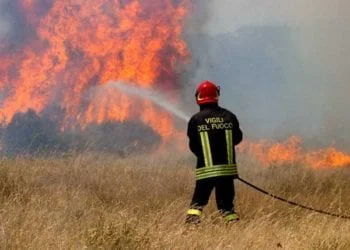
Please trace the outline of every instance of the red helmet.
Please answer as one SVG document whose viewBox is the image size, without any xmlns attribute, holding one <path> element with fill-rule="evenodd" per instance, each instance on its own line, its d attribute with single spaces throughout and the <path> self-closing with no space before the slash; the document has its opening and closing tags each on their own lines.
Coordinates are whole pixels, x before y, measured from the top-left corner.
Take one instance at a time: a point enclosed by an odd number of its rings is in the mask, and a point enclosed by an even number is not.
<svg viewBox="0 0 350 250">
<path fill-rule="evenodd" d="M 196 96 L 196 100 L 198 105 L 200 105 L 212 103 L 217 103 L 219 99 L 220 93 L 220 87 L 209 81 L 204 81 L 198 85 L 195 96 Z"/>
</svg>

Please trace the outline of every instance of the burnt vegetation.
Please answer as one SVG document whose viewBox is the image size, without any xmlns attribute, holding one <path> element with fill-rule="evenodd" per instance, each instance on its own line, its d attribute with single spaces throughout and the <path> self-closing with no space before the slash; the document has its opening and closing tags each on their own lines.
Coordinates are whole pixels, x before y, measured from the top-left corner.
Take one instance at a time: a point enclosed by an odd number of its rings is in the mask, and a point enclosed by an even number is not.
<svg viewBox="0 0 350 250">
<path fill-rule="evenodd" d="M 24 113 L 17 113 L 8 125 L 3 125 L 1 129 L 2 151 L 4 155 L 12 157 L 21 155 L 32 156 L 85 152 L 104 152 L 116 154 L 123 157 L 136 152 L 147 152 L 157 146 L 161 140 L 160 136 L 149 127 L 140 122 L 130 121 L 124 123 L 116 122 L 106 122 L 102 124 L 91 124 L 83 129 L 78 128 L 61 130 L 57 117 L 41 114 L 37 114 L 34 110 L 30 110 Z"/>
</svg>

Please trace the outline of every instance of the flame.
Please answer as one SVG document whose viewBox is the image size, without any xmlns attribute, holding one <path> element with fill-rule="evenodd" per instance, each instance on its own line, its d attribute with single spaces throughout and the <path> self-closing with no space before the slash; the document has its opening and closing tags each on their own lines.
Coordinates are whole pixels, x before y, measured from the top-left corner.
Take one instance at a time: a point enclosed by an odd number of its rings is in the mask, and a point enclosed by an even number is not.
<svg viewBox="0 0 350 250">
<path fill-rule="evenodd" d="M 185 21 L 191 8 L 191 0 L 89 0 L 55 0 L 51 1 L 33 0 L 15 0 L 21 14 L 22 14 L 27 32 L 22 42 L 14 45 L 4 39 L 0 43 L 0 91 L 1 95 L 0 110 L 6 122 L 10 121 L 15 113 L 32 109 L 39 112 L 56 105 L 65 112 L 62 127 L 77 124 L 82 128 L 91 123 L 101 124 L 107 121 L 117 121 L 121 122 L 138 119 L 149 125 L 164 138 L 180 136 L 174 127 L 171 115 L 154 106 L 151 102 L 132 98 L 116 89 L 102 87 L 111 80 L 137 84 L 138 86 L 150 89 L 161 86 L 169 89 L 176 85 L 176 67 L 188 60 L 189 54 L 187 46 L 182 37 Z M 308 151 L 303 148 L 301 138 L 294 136 L 283 142 L 276 142 L 265 140 L 258 142 L 245 142 L 239 147 L 239 151 L 251 154 L 264 165 L 302 163 L 315 168 L 350 166 L 350 156 L 332 147 L 314 151 Z"/>
<path fill-rule="evenodd" d="M 350 166 L 350 155 L 344 152 L 342 152 L 333 147 L 311 151 L 309 151 L 303 148 L 303 142 L 301 138 L 296 136 L 293 136 L 282 142 L 277 142 L 269 140 L 263 140 L 256 142 L 245 141 L 237 148 L 240 153 L 251 155 L 264 166 L 274 165 L 295 164 L 302 164 L 316 169 L 323 168 L 337 168 Z"/>
<path fill-rule="evenodd" d="M 314 168 L 320 168 L 337 167 L 335 168 L 350 166 L 350 155 L 340 151 L 333 147 L 329 147 L 331 148 L 323 149 L 313 152 L 309 152 L 305 157 L 305 161 Z"/>
<path fill-rule="evenodd" d="M 104 90 L 104 93 L 93 95 L 91 89 L 102 85 L 111 80 L 133 83 L 145 88 L 152 88 L 162 85 L 170 88 L 176 84 L 176 68 L 178 64 L 186 62 L 189 54 L 186 44 L 182 37 L 185 20 L 190 8 L 190 0 L 156 0 L 152 1 L 140 0 L 56 0 L 43 9 L 41 0 L 21 0 L 19 5 L 26 23 L 32 34 L 26 36 L 25 41 L 15 51 L 8 49 L 7 54 L 0 54 L 0 90 L 3 95 L 0 110 L 8 123 L 16 113 L 31 109 L 40 112 L 53 105 L 57 105 L 65 111 L 64 126 L 78 124 L 83 127 L 90 123 L 102 123 L 106 121 L 123 121 L 140 118 L 143 122 L 149 125 L 164 137 L 169 137 L 175 129 L 170 115 L 158 109 L 148 101 L 135 100 L 116 90 Z M 5 46 L 1 41 L 1 48 Z"/>
</svg>

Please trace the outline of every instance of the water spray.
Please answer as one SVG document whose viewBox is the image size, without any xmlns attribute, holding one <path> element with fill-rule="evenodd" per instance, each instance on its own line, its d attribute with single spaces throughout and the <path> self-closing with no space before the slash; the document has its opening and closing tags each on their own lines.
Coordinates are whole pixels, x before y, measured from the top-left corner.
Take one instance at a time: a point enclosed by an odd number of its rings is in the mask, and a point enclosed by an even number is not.
<svg viewBox="0 0 350 250">
<path fill-rule="evenodd" d="M 108 82 L 106 86 L 107 87 L 111 87 L 116 88 L 120 90 L 124 93 L 142 98 L 143 99 L 149 100 L 153 102 L 155 104 L 171 113 L 185 122 L 189 121 L 190 117 L 178 107 L 168 101 L 166 97 L 162 93 L 153 91 L 154 90 L 150 90 L 133 85 L 126 84 L 121 82 Z"/>
</svg>

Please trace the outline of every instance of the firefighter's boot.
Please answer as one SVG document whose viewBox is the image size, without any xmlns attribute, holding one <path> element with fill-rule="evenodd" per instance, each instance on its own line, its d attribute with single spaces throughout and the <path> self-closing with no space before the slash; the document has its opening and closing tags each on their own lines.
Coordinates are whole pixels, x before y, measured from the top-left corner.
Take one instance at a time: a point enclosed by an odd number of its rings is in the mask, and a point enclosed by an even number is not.
<svg viewBox="0 0 350 250">
<path fill-rule="evenodd" d="M 186 221 L 184 222 L 191 224 L 199 224 L 201 222 L 200 217 L 202 213 L 203 212 L 199 209 L 189 209 L 187 212 Z"/>
<path fill-rule="evenodd" d="M 228 213 L 224 213 L 223 216 L 225 223 L 230 223 L 239 221 L 239 218 L 237 214 L 233 212 L 226 212 Z"/>
</svg>

